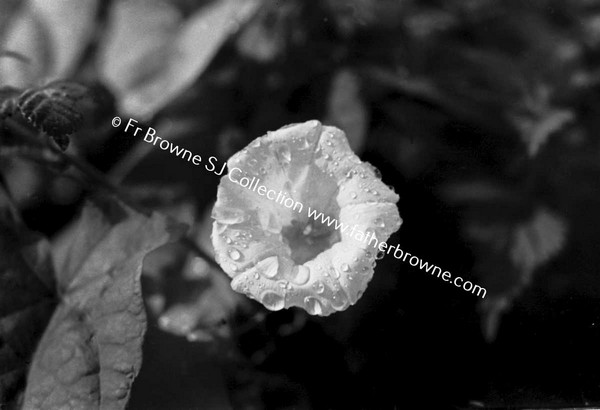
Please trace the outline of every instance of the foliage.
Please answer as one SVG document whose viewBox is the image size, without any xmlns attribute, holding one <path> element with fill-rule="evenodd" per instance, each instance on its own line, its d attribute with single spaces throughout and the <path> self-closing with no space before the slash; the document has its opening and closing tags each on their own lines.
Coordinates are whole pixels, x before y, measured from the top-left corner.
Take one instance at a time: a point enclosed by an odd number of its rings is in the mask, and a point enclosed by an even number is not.
<svg viewBox="0 0 600 410">
<path fill-rule="evenodd" d="M 124 408 L 131 397 L 131 408 L 193 408 L 228 403 L 235 407 L 422 408 L 423 395 L 444 397 L 429 405 L 478 406 L 580 406 L 600 402 L 595 356 L 596 324 L 598 218 L 592 210 L 600 206 L 600 143 L 597 137 L 600 39 L 598 6 L 588 0 L 430 0 L 164 0 L 0 1 L 0 408 Z M 130 117 L 206 158 L 214 155 L 221 164 L 266 131 L 315 118 L 344 130 L 355 153 L 382 170 L 382 180 L 400 195 L 399 209 L 405 223 L 390 241 L 488 290 L 484 301 L 446 285 L 405 263 L 385 257 L 357 306 L 323 320 L 295 311 L 269 312 L 233 292 L 215 257 L 210 238 L 212 209 L 219 179 L 202 167 L 192 167 L 110 123 L 117 114 L 125 121 Z M 537 354 L 543 339 L 564 354 L 562 373 L 521 364 Z M 199 364 L 200 370 L 174 361 L 173 355 Z M 460 381 L 455 370 L 473 369 Z M 569 331 L 554 330 L 554 319 Z M 435 381 L 431 379 L 431 368 L 440 369 Z M 185 236 L 178 223 L 191 226 Z M 575 373 L 585 380 L 567 381 Z"/>
</svg>

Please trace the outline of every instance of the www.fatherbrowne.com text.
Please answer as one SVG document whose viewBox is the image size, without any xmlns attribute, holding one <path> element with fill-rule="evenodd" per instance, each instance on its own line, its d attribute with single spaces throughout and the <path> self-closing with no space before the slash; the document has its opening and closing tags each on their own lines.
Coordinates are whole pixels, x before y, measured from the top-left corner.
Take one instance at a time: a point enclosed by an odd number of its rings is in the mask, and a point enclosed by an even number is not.
<svg viewBox="0 0 600 410">
<path fill-rule="evenodd" d="M 315 209 L 308 207 L 308 217 L 322 224 L 348 234 L 359 241 L 363 241 L 376 249 L 378 253 L 377 258 L 380 259 L 391 252 L 395 258 L 407 263 L 435 276 L 464 290 L 485 298 L 487 292 L 486 289 L 459 276 L 454 277 L 450 272 L 444 271 L 439 267 L 423 260 L 417 256 L 402 250 L 399 245 L 389 245 L 383 241 L 378 241 L 373 232 L 365 233 L 358 229 L 357 225 L 350 226 Z M 295 200 L 282 191 L 276 191 L 260 184 L 260 179 L 256 178 L 239 177 L 244 174 L 240 168 L 233 168 L 228 171 L 227 177 L 233 182 L 290 209 L 301 213 L 305 206 L 300 202 Z M 165 139 L 158 136 L 154 128 L 148 127 L 143 136 L 144 141 L 171 153 L 196 165 L 201 165 L 202 157 Z M 212 155 L 208 160 L 205 169 L 219 176 L 223 174 L 227 164 L 223 163 L 218 172 L 218 159 Z M 126 133 L 130 128 L 135 135 L 143 129 L 137 126 L 138 122 L 130 118 L 125 128 Z M 122 121 L 118 116 L 113 121 L 113 126 L 118 127 Z"/>
</svg>

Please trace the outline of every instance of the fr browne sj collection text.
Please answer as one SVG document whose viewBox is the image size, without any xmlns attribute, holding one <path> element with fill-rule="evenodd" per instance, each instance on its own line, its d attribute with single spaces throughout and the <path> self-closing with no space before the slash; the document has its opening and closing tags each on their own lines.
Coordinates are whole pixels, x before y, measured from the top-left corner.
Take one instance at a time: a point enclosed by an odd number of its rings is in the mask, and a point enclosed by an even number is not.
<svg viewBox="0 0 600 410">
<path fill-rule="evenodd" d="M 199 155 L 173 144 L 169 141 L 158 136 L 155 129 L 151 127 L 140 127 L 135 119 L 130 118 L 127 123 L 124 130 L 126 132 L 132 132 L 134 136 L 141 136 L 143 131 L 143 137 L 144 141 L 152 145 L 157 146 L 161 149 L 179 157 L 198 166 L 202 164 L 202 157 Z M 221 176 L 224 172 L 227 166 L 226 162 L 220 165 L 218 159 L 214 156 L 210 156 L 205 165 L 205 169 L 210 172 L 214 172 L 217 176 Z M 113 127 L 119 127 L 122 121 L 120 117 L 114 117 L 112 121 Z"/>
</svg>

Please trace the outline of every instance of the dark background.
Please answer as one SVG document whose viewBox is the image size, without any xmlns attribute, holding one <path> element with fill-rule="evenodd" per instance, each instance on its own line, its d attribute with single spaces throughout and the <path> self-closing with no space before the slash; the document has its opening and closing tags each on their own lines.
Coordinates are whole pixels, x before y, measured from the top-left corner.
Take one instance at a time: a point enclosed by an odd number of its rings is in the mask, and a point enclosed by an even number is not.
<svg viewBox="0 0 600 410">
<path fill-rule="evenodd" d="M 108 125 L 114 115 L 130 116 L 207 159 L 212 154 L 222 162 L 260 135 L 290 123 L 314 119 L 343 128 L 359 157 L 375 165 L 400 196 L 401 228 L 387 242 L 488 289 L 484 300 L 389 256 L 379 261 L 373 280 L 357 306 L 325 318 L 311 317 L 299 310 L 270 313 L 251 301 L 238 299 L 228 287 L 186 277 L 190 256 L 181 250 L 167 251 L 169 263 L 147 260 L 143 284 L 150 317 L 142 370 L 134 385 L 129 408 L 291 408 L 363 409 L 577 407 L 600 405 L 600 356 L 599 253 L 600 194 L 599 93 L 600 3 L 585 0 L 481 1 L 352 0 L 266 1 L 231 27 L 221 42 L 182 48 L 182 54 L 214 52 L 192 70 L 183 63 L 169 73 L 162 72 L 178 49 L 177 31 L 220 1 L 173 0 L 164 2 L 130 2 L 128 18 L 139 35 L 117 32 L 118 2 L 103 2 L 87 14 L 87 42 L 68 70 L 48 69 L 50 63 L 32 58 L 28 79 L 13 67 L 0 69 L 0 84 L 27 87 L 58 77 L 88 84 L 96 97 L 81 130 L 73 136 L 70 149 L 125 187 L 137 201 L 190 222 L 200 247 L 209 231 L 207 220 L 220 178 L 157 149 L 137 155 L 142 139 Z M 71 221 L 87 192 L 64 178 L 51 176 L 26 160 L 2 157 L 5 180 L 31 228 L 53 236 Z M 126 99 L 153 82 L 177 83 L 191 71 L 194 78 L 167 101 L 159 102 L 162 89 L 143 95 L 142 105 L 128 105 Z M 11 43 L 11 22 L 30 18 L 22 9 L 30 6 L 7 1 L 0 22 L 5 50 Z M 129 53 L 147 49 L 127 69 L 129 80 L 116 74 Z M 159 318 L 173 318 L 194 311 L 192 324 L 167 326 Z M 214 15 L 204 21 L 215 34 L 221 29 Z M 196 330 L 207 336 L 200 343 L 185 338 Z M 117 58 L 113 61 L 102 51 L 112 47 Z M 60 50 L 74 45 L 54 44 Z"/>
</svg>

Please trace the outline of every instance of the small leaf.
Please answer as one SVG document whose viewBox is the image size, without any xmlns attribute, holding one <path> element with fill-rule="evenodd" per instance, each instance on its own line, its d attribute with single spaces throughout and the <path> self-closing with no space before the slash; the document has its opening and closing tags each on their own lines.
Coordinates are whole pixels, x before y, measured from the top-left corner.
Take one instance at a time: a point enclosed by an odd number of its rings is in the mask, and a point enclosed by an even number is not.
<svg viewBox="0 0 600 410">
<path fill-rule="evenodd" d="M 77 130 L 82 124 L 83 116 L 75 104 L 86 95 L 87 87 L 71 82 L 57 81 L 42 87 L 27 90 L 18 97 L 17 104 L 23 116 L 37 128 L 52 137 L 62 150 L 66 150 L 69 143 L 68 136 Z"/>
<path fill-rule="evenodd" d="M 544 208 L 540 208 L 529 221 L 516 227 L 514 231 L 510 253 L 511 261 L 526 275 L 530 275 L 533 270 L 549 260 L 557 254 L 563 247 L 566 241 L 567 227 L 566 223 L 562 218 L 550 211 Z"/>
<path fill-rule="evenodd" d="M 487 340 L 494 340 L 500 321 L 501 315 L 511 307 L 512 302 L 521 292 L 524 287 L 529 284 L 533 272 L 556 255 L 563 248 L 566 241 L 567 225 L 562 218 L 545 208 L 540 206 L 529 220 L 512 226 L 490 225 L 486 227 L 471 226 L 469 232 L 472 238 L 485 243 L 485 248 L 480 251 L 479 271 L 482 272 L 482 284 L 488 291 L 488 296 L 481 303 L 483 318 L 484 333 Z"/>
<path fill-rule="evenodd" d="M 559 108 L 552 106 L 550 101 L 551 93 L 547 87 L 539 87 L 532 95 L 528 95 L 523 103 L 523 112 L 510 113 L 509 118 L 520 132 L 522 140 L 527 148 L 528 156 L 535 157 L 541 148 L 549 139 L 552 135 L 561 130 L 575 119 L 575 115 L 572 110 Z"/>
<path fill-rule="evenodd" d="M 50 318 L 56 300 L 56 296 L 52 276 L 52 267 L 49 261 L 49 249 L 45 240 L 29 231 L 24 227 L 5 192 L 0 187 L 0 406 L 14 401 L 23 388 L 27 369 L 37 343 Z"/>
<path fill-rule="evenodd" d="M 62 408 L 121 409 L 125 407 L 133 381 L 141 366 L 141 347 L 146 325 L 146 320 L 139 282 L 143 259 L 147 253 L 171 240 L 180 230 L 166 218 L 156 214 L 149 218 L 120 207 L 102 211 L 87 205 L 70 236 L 70 241 L 65 239 L 62 247 L 56 248 L 58 273 L 57 279 L 62 299 L 35 353 L 28 378 L 23 407 L 30 409 Z"/>
<path fill-rule="evenodd" d="M 350 70 L 345 69 L 337 72 L 332 81 L 327 110 L 327 121 L 345 131 L 351 148 L 356 152 L 360 152 L 364 149 L 369 118 L 369 114 L 361 95 L 360 94 L 360 82 L 358 76 Z"/>
</svg>

